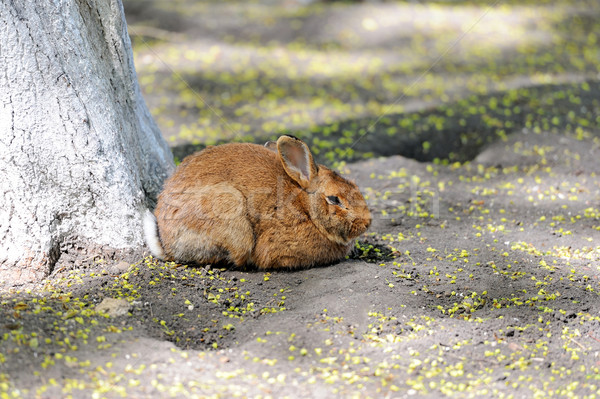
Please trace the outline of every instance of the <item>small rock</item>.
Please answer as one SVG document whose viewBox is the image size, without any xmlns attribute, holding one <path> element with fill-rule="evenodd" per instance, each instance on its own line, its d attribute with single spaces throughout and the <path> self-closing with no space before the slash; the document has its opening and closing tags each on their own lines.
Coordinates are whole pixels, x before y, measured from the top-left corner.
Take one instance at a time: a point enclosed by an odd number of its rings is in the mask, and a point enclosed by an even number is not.
<svg viewBox="0 0 600 399">
<path fill-rule="evenodd" d="M 124 272 L 128 270 L 130 266 L 130 263 L 123 261 L 121 261 L 119 262 L 113 266 L 114 268 L 120 272 Z"/>
<path fill-rule="evenodd" d="M 127 314 L 130 308 L 130 305 L 128 301 L 124 299 L 105 298 L 101 303 L 96 306 L 95 310 L 98 312 L 102 312 L 107 314 L 111 317 L 115 317 L 125 315 Z"/>
</svg>

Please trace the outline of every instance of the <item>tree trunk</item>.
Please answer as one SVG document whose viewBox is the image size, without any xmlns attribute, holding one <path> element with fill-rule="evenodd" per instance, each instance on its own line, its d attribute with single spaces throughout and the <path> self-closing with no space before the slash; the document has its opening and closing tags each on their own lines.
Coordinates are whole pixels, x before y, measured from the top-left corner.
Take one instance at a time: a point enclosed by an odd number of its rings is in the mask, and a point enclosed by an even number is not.
<svg viewBox="0 0 600 399">
<path fill-rule="evenodd" d="M 174 169 L 172 156 L 145 104 L 138 85 L 121 0 L 0 0 L 0 286 L 38 281 L 53 271 L 56 263 L 91 256 L 140 249 L 143 245 L 141 218 L 143 211 L 157 194 L 165 177 Z"/>
</svg>

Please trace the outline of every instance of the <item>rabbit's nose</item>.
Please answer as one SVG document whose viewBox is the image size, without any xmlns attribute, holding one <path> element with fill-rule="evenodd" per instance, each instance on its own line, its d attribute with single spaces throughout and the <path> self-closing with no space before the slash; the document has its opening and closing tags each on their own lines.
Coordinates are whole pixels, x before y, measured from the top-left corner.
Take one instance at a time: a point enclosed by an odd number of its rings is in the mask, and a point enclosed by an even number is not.
<svg viewBox="0 0 600 399">
<path fill-rule="evenodd" d="M 364 223 L 364 226 L 365 230 L 369 228 L 371 224 L 372 220 L 372 216 L 370 210 L 365 206 L 364 212 L 362 215 L 362 219 Z"/>
</svg>

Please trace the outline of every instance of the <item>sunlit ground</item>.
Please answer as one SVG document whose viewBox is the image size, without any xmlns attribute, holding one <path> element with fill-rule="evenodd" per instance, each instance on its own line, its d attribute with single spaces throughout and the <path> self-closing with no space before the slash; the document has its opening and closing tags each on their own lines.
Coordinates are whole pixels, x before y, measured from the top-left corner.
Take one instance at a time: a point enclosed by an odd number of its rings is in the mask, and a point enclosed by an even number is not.
<svg viewBox="0 0 600 399">
<path fill-rule="evenodd" d="M 402 154 L 429 161 L 435 157 L 461 161 L 475 156 L 481 145 L 523 129 L 587 136 L 597 129 L 600 122 L 597 91 L 600 69 L 600 51 L 598 45 L 600 5 L 594 1 L 524 2 L 357 3 L 265 2 L 130 1 L 125 2 L 134 44 L 136 64 L 143 91 L 160 128 L 173 144 L 192 143 L 202 144 L 233 140 L 260 140 L 283 133 L 293 133 L 311 142 L 321 160 L 331 163 L 376 155 Z"/>
</svg>

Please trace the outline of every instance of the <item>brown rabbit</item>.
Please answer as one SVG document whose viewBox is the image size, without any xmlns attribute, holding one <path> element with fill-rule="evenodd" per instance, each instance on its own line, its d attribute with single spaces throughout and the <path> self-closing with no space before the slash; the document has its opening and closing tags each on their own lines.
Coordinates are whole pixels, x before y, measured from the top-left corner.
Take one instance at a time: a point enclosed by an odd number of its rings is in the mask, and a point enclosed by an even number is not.
<svg viewBox="0 0 600 399">
<path fill-rule="evenodd" d="M 213 263 L 228 262 L 238 266 L 253 264 L 261 269 L 296 268 L 330 263 L 345 257 L 353 245 L 353 240 L 367 230 L 372 219 L 366 203 L 357 186 L 326 167 L 316 164 L 306 144 L 293 136 L 282 136 L 276 141 L 263 146 L 245 143 L 234 143 L 211 147 L 186 158 L 166 182 L 153 216 L 148 210 L 144 222 L 146 240 L 155 257 L 180 262 Z"/>
</svg>

